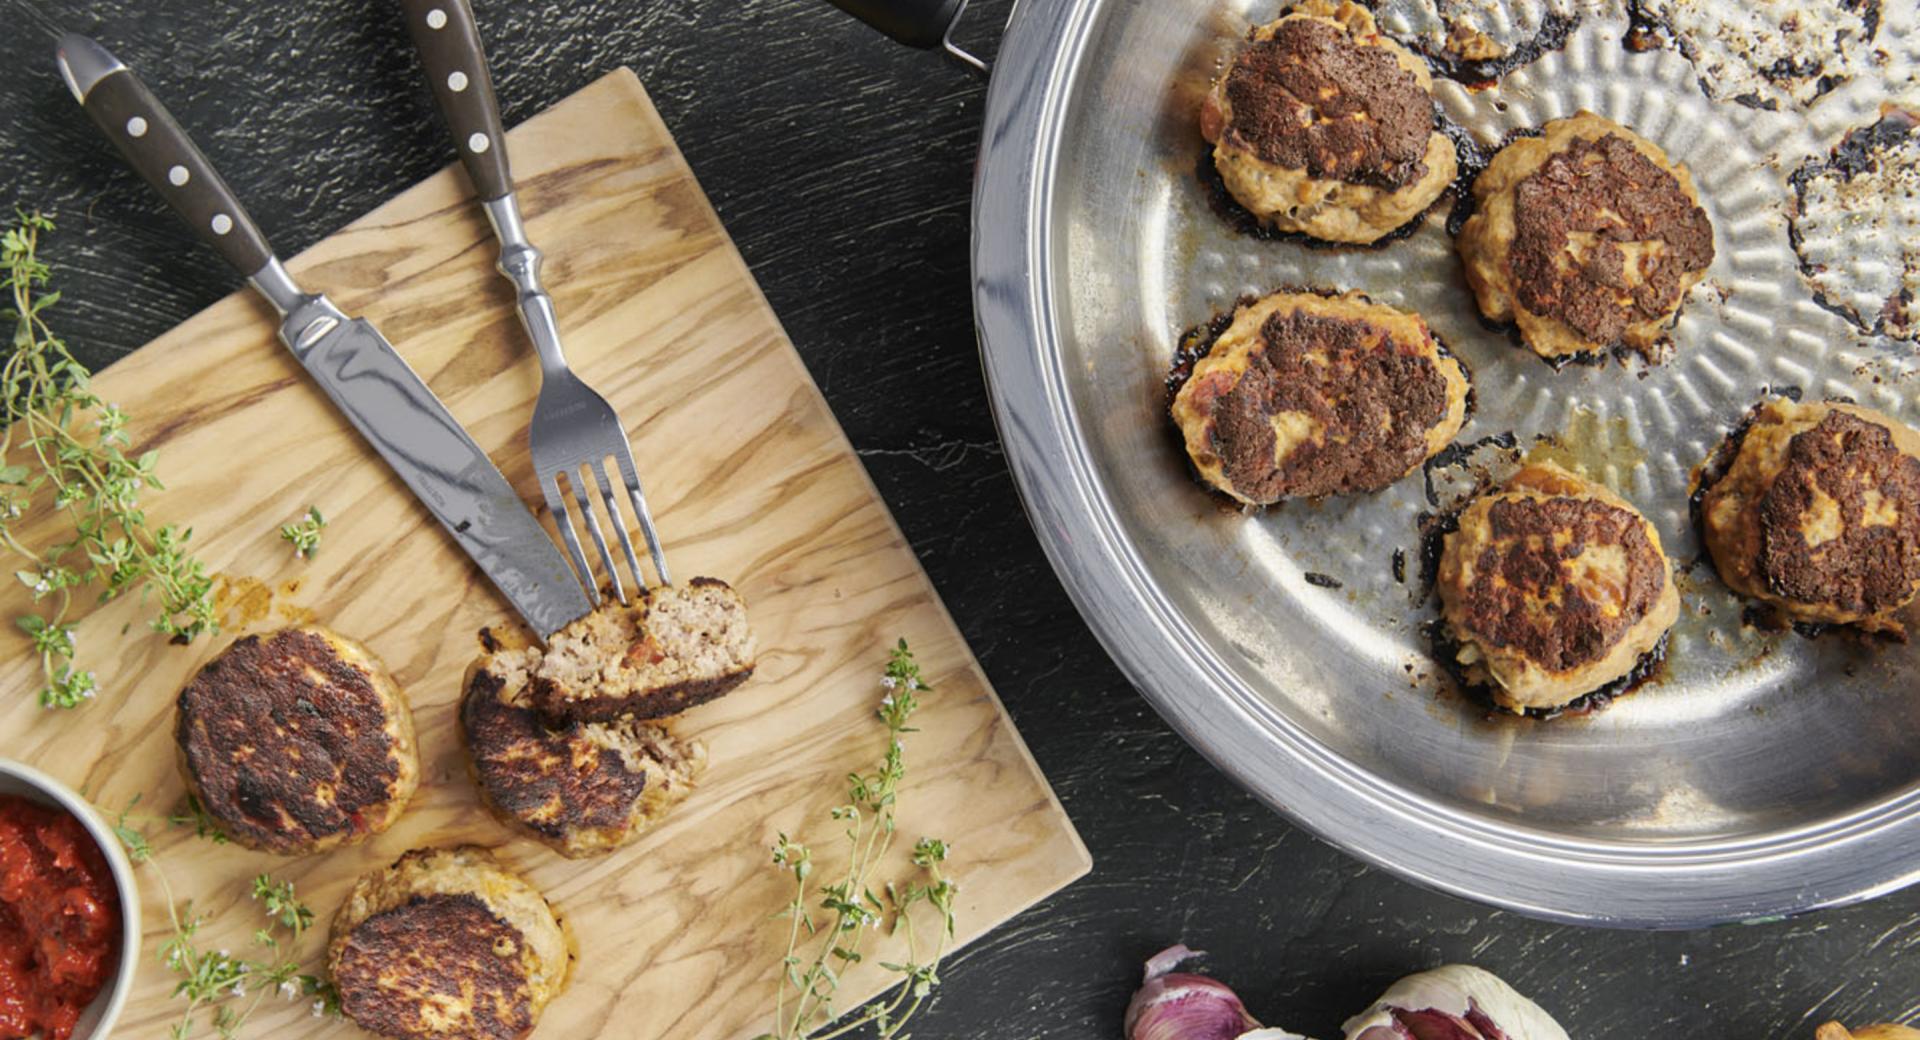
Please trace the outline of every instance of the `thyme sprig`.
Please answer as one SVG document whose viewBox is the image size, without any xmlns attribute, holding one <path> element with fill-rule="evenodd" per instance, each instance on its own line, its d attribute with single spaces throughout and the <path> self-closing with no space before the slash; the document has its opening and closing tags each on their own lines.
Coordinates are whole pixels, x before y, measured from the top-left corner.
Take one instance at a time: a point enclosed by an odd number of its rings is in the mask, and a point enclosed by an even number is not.
<svg viewBox="0 0 1920 1040">
<path fill-rule="evenodd" d="M 134 863 L 148 865 L 158 879 L 172 934 L 159 950 L 159 962 L 178 979 L 171 995 L 186 1000 L 186 1005 L 168 1032 L 172 1040 L 189 1040 L 202 1017 L 220 1040 L 235 1040 L 251 1016 L 270 994 L 289 1000 L 310 999 L 313 1015 L 339 1015 L 338 997 L 331 985 L 313 974 L 301 973 L 297 950 L 314 921 L 313 910 L 297 898 L 293 882 L 279 880 L 263 873 L 252 878 L 250 896 L 261 906 L 268 921 L 251 935 L 262 954 L 256 958 L 234 956 L 227 948 L 203 949 L 197 936 L 209 917 L 194 913 L 190 902 L 179 904 L 146 836 L 132 823 L 137 796 L 117 816 L 113 828 Z M 175 824 L 190 826 L 193 820 L 176 815 L 168 818 Z"/>
<path fill-rule="evenodd" d="M 319 549 L 322 531 L 327 523 L 317 506 L 310 506 L 305 516 L 300 520 L 282 525 L 279 530 L 280 537 L 292 546 L 297 557 L 308 560 L 312 559 Z"/>
<path fill-rule="evenodd" d="M 921 837 L 910 857 L 919 874 L 914 880 L 886 881 L 876 895 L 873 877 L 895 840 L 898 790 L 906 774 L 904 736 L 916 731 L 907 724 L 919 707 L 918 695 L 930 691 L 904 638 L 894 648 L 881 683 L 886 691 L 877 714 L 888 730 L 888 746 L 875 772 L 848 774 L 848 801 L 830 811 L 830 818 L 843 824 L 848 863 L 835 882 L 815 888 L 813 851 L 781 833 L 772 849 L 773 864 L 791 877 L 794 895 L 778 916 L 789 921 L 786 953 L 781 961 L 772 1029 L 756 1040 L 831 1040 L 871 1025 L 877 1038 L 905 1038 L 904 1029 L 939 985 L 939 963 L 955 933 L 956 883 L 943 873 L 951 846 L 938 838 Z M 901 978 L 889 991 L 839 1022 L 833 1006 L 843 972 L 866 959 L 861 949 L 867 933 L 883 927 L 906 940 L 906 960 L 879 964 Z M 933 936 L 921 935 L 911 911 L 924 903 L 941 918 Z"/>
<path fill-rule="evenodd" d="M 61 298 L 59 292 L 42 292 L 51 271 L 37 254 L 40 233 L 54 230 L 50 218 L 22 212 L 0 239 L 0 265 L 10 306 L 0 310 L 0 317 L 15 323 L 12 347 L 0 369 L 4 430 L 0 435 L 0 543 L 26 563 L 14 573 L 40 606 L 15 621 L 33 643 L 44 673 L 39 702 L 46 707 L 72 708 L 98 695 L 95 673 L 75 669 L 74 597 L 77 590 L 98 586 L 102 602 L 135 590 L 160 600 L 151 627 L 181 642 L 218 629 L 211 584 L 204 565 L 185 550 L 191 533 L 174 525 L 152 526 L 140 504 L 142 490 L 159 488 L 155 451 L 129 458 L 128 415 L 90 390 L 90 374 L 45 322 L 44 313 Z M 72 538 L 37 549 L 24 544 L 14 525 L 44 501 L 71 520 Z"/>
</svg>

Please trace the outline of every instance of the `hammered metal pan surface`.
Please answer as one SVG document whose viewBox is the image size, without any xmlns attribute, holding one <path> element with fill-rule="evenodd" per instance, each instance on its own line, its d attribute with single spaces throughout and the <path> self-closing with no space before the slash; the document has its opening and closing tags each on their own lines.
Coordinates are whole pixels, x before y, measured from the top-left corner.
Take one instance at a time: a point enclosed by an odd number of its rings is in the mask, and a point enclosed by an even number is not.
<svg viewBox="0 0 1920 1040">
<path fill-rule="evenodd" d="M 1481 149 L 1586 107 L 1638 131 L 1690 168 L 1716 232 L 1716 260 L 1674 327 L 1672 360 L 1552 368 L 1478 318 L 1447 229 L 1449 197 L 1403 239 L 1378 248 L 1331 250 L 1250 236 L 1226 219 L 1207 186 L 1194 113 L 1209 83 L 1249 30 L 1284 9 L 1274 0 L 1156 0 L 1146 3 L 1029 0 L 1015 18 L 993 86 L 976 217 L 976 273 L 984 352 L 1011 460 L 1045 544 L 1093 627 L 1161 711 L 1222 766 L 1269 800 L 1357 854 L 1439 887 L 1551 917 L 1667 927 L 1793 911 L 1862 897 L 1914 879 L 1920 828 L 1920 646 L 1756 629 L 1701 556 L 1688 511 L 1689 472 L 1765 392 L 1851 398 L 1920 426 L 1920 361 L 1898 312 L 1914 278 L 1915 182 L 1895 161 L 1835 166 L 1834 148 L 1904 104 L 1920 109 L 1920 18 L 1910 0 L 1875 8 L 1870 26 L 1851 3 L 1721 5 L 1651 0 L 1633 9 L 1571 0 L 1540 4 L 1382 0 L 1382 26 L 1436 60 L 1438 106 Z M 1420 313 L 1472 370 L 1478 408 L 1459 441 L 1486 446 L 1382 492 L 1242 514 L 1195 485 L 1168 427 L 1162 381 L 1181 333 L 1252 295 L 1287 286 L 1350 290 Z M 1437 612 L 1419 577 L 1420 520 L 1531 453 L 1574 465 L 1632 499 L 1660 528 L 1686 602 L 1664 666 L 1636 692 L 1591 716 L 1542 722 L 1493 716 L 1436 668 L 1422 628 Z M 1765 20 L 1793 10 L 1873 33 L 1861 43 L 1816 24 L 1839 48 L 1827 66 L 1780 65 Z M 1469 62 L 1447 47 L 1476 33 L 1486 38 Z"/>
</svg>

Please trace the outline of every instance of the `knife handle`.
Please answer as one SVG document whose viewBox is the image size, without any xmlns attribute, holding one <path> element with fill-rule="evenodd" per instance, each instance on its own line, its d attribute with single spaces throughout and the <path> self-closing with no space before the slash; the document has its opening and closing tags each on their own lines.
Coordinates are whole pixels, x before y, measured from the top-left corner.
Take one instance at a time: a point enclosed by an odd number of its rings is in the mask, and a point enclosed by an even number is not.
<svg viewBox="0 0 1920 1040">
<path fill-rule="evenodd" d="M 78 34 L 67 34 L 58 42 L 56 58 L 61 74 L 87 114 L 139 173 L 207 243 L 244 276 L 253 277 L 273 260 L 272 248 L 224 180 L 169 113 L 132 71 L 94 40 Z"/>
<path fill-rule="evenodd" d="M 409 32 L 419 52 L 435 97 L 455 139 L 456 148 L 482 202 L 491 202 L 514 191 L 504 139 L 504 131 L 485 53 L 469 0 L 399 0 Z"/>
</svg>

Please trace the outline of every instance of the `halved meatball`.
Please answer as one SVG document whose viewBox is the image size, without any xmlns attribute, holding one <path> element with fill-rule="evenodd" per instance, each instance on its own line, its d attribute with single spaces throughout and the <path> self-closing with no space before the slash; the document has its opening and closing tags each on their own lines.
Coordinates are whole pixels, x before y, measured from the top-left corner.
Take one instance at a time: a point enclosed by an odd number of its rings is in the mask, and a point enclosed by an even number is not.
<svg viewBox="0 0 1920 1040">
<path fill-rule="evenodd" d="M 531 677 L 531 698 L 540 711 L 555 721 L 606 721 L 665 717 L 726 694 L 751 677 L 757 647 L 741 596 L 722 580 L 698 576 L 684 586 L 659 586 L 638 594 L 628 606 L 611 601 L 553 634 Z"/>
<path fill-rule="evenodd" d="M 468 669 L 460 713 L 460 731 L 484 805 L 502 822 L 572 858 L 606 852 L 635 840 L 690 793 L 707 760 L 705 746 L 697 741 L 680 739 L 667 724 L 634 720 L 549 723 L 532 703 L 530 684 L 543 656 L 538 646 L 508 647 L 496 643 Z"/>
</svg>

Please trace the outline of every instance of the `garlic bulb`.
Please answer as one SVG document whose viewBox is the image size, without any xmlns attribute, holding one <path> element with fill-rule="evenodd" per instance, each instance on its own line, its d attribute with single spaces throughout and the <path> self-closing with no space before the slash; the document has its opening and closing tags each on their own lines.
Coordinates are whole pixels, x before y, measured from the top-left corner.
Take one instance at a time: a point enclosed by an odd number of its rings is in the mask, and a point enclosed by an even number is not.
<svg viewBox="0 0 1920 1040">
<path fill-rule="evenodd" d="M 1344 1040 L 1569 1040 L 1565 1031 L 1550 1015 L 1488 971 L 1467 965 L 1452 965 L 1405 977 L 1392 985 L 1370 1008 L 1346 1022 Z M 1260 1026 L 1230 987 L 1210 977 L 1175 972 L 1182 962 L 1199 955 L 1181 944 L 1160 952 L 1147 962 L 1142 986 L 1129 1005 L 1125 1019 L 1126 1040 L 1306 1040 L 1288 1030 Z M 1857 1040 L 1920 1040 L 1920 1035 L 1860 1036 Z M 1831 1036 L 1824 1033 L 1815 1040 L 1856 1040 L 1843 1034 Z"/>
<path fill-rule="evenodd" d="M 1540 1007 L 1488 971 L 1468 965 L 1451 965 L 1405 977 L 1391 986 L 1370 1008 L 1346 1022 L 1344 1040 L 1569 1040 L 1566 1031 Z"/>
<path fill-rule="evenodd" d="M 1174 972 L 1181 963 L 1200 954 L 1178 944 L 1160 952 L 1147 962 L 1142 986 L 1130 1002 L 1125 1019 L 1126 1040 L 1305 1040 L 1283 1029 L 1263 1028 L 1248 1012 L 1232 989 L 1211 977 Z"/>
</svg>

